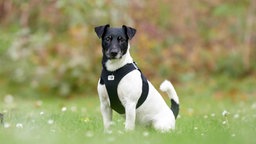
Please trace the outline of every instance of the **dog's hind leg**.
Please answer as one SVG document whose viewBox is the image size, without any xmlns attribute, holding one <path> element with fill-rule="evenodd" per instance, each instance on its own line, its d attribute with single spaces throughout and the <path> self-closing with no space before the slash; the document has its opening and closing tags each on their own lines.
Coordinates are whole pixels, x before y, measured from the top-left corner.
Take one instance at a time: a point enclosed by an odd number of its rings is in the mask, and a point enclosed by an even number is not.
<svg viewBox="0 0 256 144">
<path fill-rule="evenodd" d="M 169 116 L 164 113 L 162 114 L 157 116 L 158 118 L 153 121 L 152 126 L 153 126 L 156 131 L 157 129 L 157 131 L 165 133 L 166 132 L 171 132 L 169 131 L 175 129 L 175 121 L 174 117 Z M 170 113 L 169 111 L 168 113 Z"/>
</svg>

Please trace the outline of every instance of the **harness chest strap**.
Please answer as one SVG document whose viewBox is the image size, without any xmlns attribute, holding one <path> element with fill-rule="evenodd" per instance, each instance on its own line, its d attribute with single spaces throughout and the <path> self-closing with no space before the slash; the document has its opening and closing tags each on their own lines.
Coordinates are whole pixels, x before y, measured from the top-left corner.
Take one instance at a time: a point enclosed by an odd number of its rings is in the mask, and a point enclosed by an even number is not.
<svg viewBox="0 0 256 144">
<path fill-rule="evenodd" d="M 117 89 L 117 87 L 121 79 L 127 74 L 134 70 L 139 70 L 141 74 L 142 84 L 142 92 L 140 97 L 137 103 L 136 108 L 137 108 L 143 104 L 147 97 L 149 89 L 148 82 L 146 78 L 141 72 L 138 68 L 135 63 L 130 63 L 128 64 L 127 64 L 121 68 L 113 72 L 107 71 L 104 67 L 102 70 L 100 82 L 100 84 L 105 84 L 109 97 L 111 108 L 115 110 L 117 112 L 121 114 L 123 114 L 125 113 L 125 109 L 120 100 L 118 96 Z"/>
</svg>

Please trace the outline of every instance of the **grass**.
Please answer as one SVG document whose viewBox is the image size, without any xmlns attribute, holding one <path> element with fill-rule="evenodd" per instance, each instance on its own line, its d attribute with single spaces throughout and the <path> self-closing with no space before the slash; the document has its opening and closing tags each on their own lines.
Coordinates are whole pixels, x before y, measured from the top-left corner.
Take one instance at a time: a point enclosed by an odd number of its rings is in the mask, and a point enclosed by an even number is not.
<svg viewBox="0 0 256 144">
<path fill-rule="evenodd" d="M 176 85 L 177 91 L 180 96 L 181 106 L 180 116 L 177 120 L 176 130 L 172 132 L 164 134 L 155 131 L 151 128 L 137 126 L 135 131 L 131 132 L 124 132 L 124 119 L 114 112 L 114 119 L 115 123 L 112 134 L 104 134 L 101 116 L 99 106 L 99 101 L 96 95 L 92 96 L 67 99 L 33 97 L 9 96 L 1 91 L 0 112 L 4 114 L 4 123 L 0 128 L 0 140 L 2 144 L 27 144 L 32 143 L 43 144 L 47 143 L 51 144 L 80 143 L 87 143 L 91 144 L 108 143 L 126 144 L 135 143 L 145 144 L 164 143 L 227 143 L 249 144 L 256 143 L 254 136 L 256 131 L 256 108 L 255 93 L 251 84 L 255 84 L 252 79 L 248 79 L 240 81 L 236 80 L 225 80 L 220 79 L 216 80 L 202 80 L 195 82 Z M 236 83 L 239 85 L 227 86 L 225 85 L 228 84 Z M 224 90 L 219 87 L 226 86 Z M 233 89 L 239 89 L 234 92 Z"/>
</svg>

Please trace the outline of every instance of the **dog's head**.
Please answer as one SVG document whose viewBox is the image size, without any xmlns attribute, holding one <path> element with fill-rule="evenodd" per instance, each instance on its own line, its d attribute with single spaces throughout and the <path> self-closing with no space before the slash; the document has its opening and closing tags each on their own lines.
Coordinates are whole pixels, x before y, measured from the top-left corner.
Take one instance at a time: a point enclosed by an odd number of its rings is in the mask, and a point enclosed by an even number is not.
<svg viewBox="0 0 256 144">
<path fill-rule="evenodd" d="M 102 47 L 103 57 L 107 59 L 118 59 L 122 58 L 122 56 L 126 54 L 128 49 L 128 40 L 131 40 L 135 34 L 136 33 L 136 29 L 124 25 L 120 28 L 112 28 L 108 23 L 107 25 L 95 27 L 95 31 L 98 37 L 102 39 Z"/>
</svg>

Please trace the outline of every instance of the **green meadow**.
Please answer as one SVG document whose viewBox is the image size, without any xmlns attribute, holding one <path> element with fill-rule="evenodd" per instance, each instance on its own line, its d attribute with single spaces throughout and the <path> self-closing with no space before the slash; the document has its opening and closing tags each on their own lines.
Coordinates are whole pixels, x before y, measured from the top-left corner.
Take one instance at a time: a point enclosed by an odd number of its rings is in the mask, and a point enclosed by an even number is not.
<svg viewBox="0 0 256 144">
<path fill-rule="evenodd" d="M 134 143 L 146 144 L 165 143 L 208 143 L 252 144 L 256 142 L 255 136 L 256 128 L 256 102 L 252 92 L 253 88 L 251 85 L 255 83 L 252 79 L 237 81 L 228 80 L 219 77 L 218 79 L 201 80 L 196 82 L 176 86 L 177 92 L 180 98 L 181 108 L 180 114 L 177 120 L 176 129 L 168 133 L 160 133 L 154 130 L 150 127 L 144 127 L 137 125 L 135 130 L 131 132 L 124 132 L 124 118 L 116 113 L 114 113 L 114 124 L 112 127 L 113 132 L 109 134 L 104 133 L 98 98 L 97 95 L 64 99 L 44 97 L 38 98 L 22 98 L 17 95 L 1 95 L 0 110 L 4 115 L 4 122 L 1 126 L 0 131 L 0 139 L 2 144 L 22 144 L 35 143 L 39 144 L 50 143 L 54 144 L 73 143 L 88 143 L 92 144 L 107 143 L 125 144 Z M 229 91 L 222 91 L 220 88 L 227 85 L 232 86 Z M 222 80 L 222 83 L 217 82 Z M 165 94 L 162 95 L 167 98 Z M 166 99 L 168 104 L 170 102 Z M 236 89 L 241 91 L 235 91 Z"/>
</svg>

